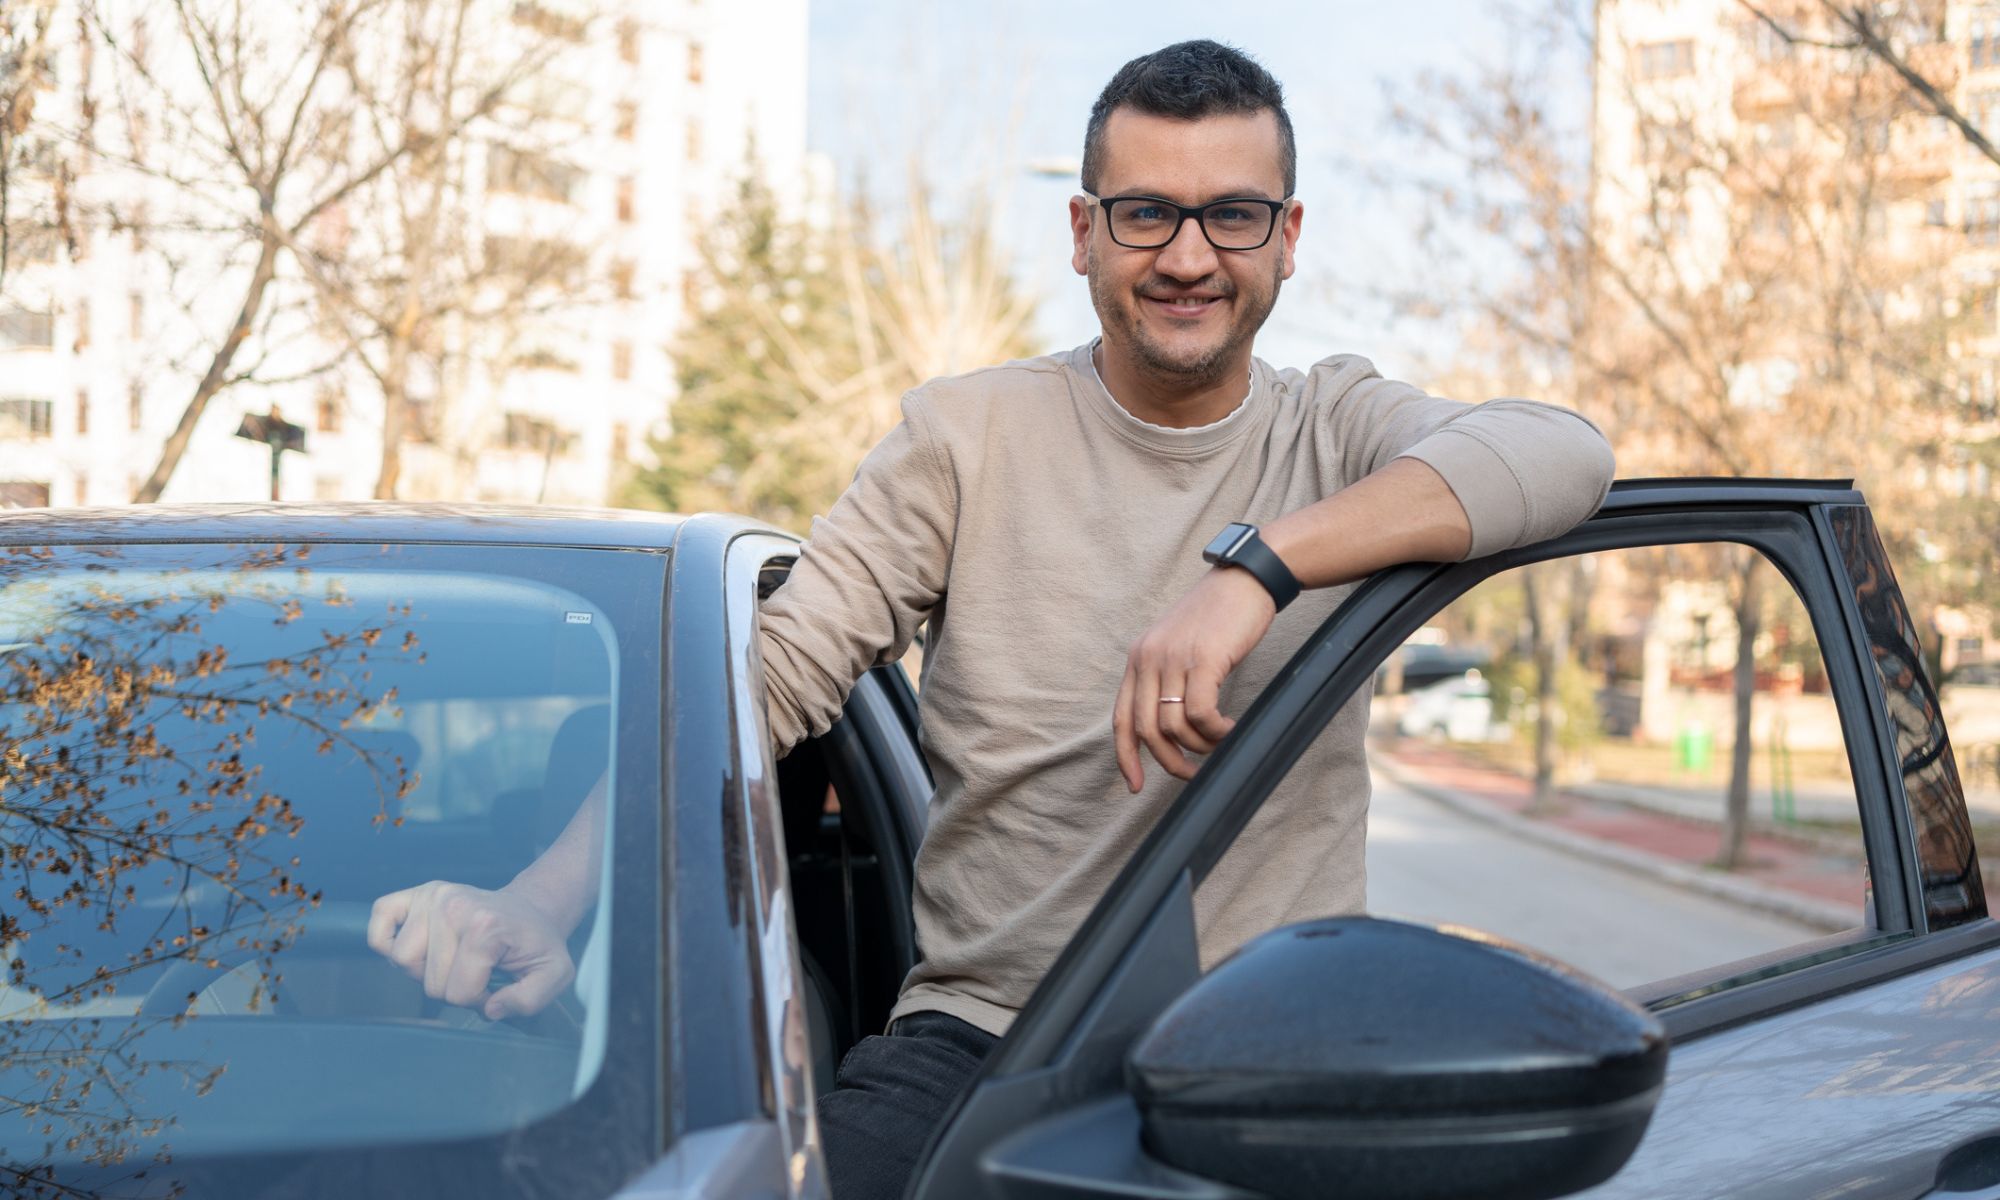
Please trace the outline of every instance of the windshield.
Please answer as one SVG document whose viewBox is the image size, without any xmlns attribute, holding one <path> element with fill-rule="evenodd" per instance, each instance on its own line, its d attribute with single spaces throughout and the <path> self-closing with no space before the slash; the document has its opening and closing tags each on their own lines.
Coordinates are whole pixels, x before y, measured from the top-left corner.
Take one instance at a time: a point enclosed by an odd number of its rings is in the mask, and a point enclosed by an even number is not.
<svg viewBox="0 0 2000 1200">
<path fill-rule="evenodd" d="M 13 1195 L 262 1195 L 274 1176 L 321 1174 L 337 1147 L 397 1147 L 417 1165 L 424 1144 L 530 1131 L 590 1095 L 605 1075 L 618 980 L 651 976 L 658 847 L 620 893 L 607 859 L 590 909 L 569 939 L 576 982 L 533 1016 L 500 1021 L 426 997 L 423 985 L 367 946 L 373 900 L 434 879 L 497 890 L 549 846 L 599 779 L 658 777 L 655 745 L 620 746 L 620 728 L 655 729 L 663 555 L 526 547 L 296 545 L 0 549 L 0 835 L 6 875 L 0 922 L 0 1137 Z M 362 1194 L 497 1194 L 497 1185 L 380 1160 Z M 355 1166 L 325 1190 L 356 1194 Z M 646 919 L 613 927 L 622 904 Z"/>
</svg>

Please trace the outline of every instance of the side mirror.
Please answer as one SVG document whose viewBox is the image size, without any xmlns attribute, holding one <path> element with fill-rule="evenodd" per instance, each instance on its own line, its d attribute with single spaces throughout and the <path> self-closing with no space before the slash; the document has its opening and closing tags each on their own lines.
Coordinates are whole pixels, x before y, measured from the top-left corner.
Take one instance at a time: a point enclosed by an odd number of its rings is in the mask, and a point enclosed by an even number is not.
<svg viewBox="0 0 2000 1200">
<path fill-rule="evenodd" d="M 1127 1062 L 1128 1083 L 1141 1114 L 1144 1145 L 1153 1157 L 1184 1171 L 1283 1200 L 1345 1196 L 1529 1200 L 1566 1195 L 1610 1178 L 1637 1148 L 1659 1096 L 1667 1058 L 1667 1036 L 1657 1020 L 1618 992 L 1534 951 L 1472 931 L 1349 916 L 1284 927 L 1250 942 L 1180 997 L 1134 1045 Z"/>
</svg>

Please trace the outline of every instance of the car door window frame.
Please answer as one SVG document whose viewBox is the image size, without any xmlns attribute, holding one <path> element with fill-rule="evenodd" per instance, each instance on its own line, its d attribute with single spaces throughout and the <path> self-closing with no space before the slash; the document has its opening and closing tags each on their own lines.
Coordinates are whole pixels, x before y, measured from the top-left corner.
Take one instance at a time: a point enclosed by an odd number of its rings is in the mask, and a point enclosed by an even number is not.
<svg viewBox="0 0 2000 1200">
<path fill-rule="evenodd" d="M 1162 818 L 1079 930 L 945 1124 L 920 1174 L 918 1200 L 978 1185 L 979 1163 L 997 1139 L 1086 1096 L 1122 1090 L 1122 1052 L 1132 1036 L 1199 975 L 1192 944 L 1192 892 L 1313 739 L 1383 661 L 1431 615 L 1488 576 L 1536 561 L 1593 551 L 1702 541 L 1743 543 L 1764 554 L 1806 603 L 1839 707 L 1876 896 L 1874 929 L 1900 940 L 1867 948 L 1843 947 L 1841 956 L 1668 1009 L 1661 1017 L 1680 1039 L 1908 971 L 2000 940 L 1980 898 L 1962 913 L 1963 928 L 1938 934 L 1927 923 L 1910 816 L 1873 654 L 1846 573 L 1853 558 L 1838 548 L 1823 507 L 1865 508 L 1851 486 L 1784 481 L 1649 481 L 1617 485 L 1598 516 L 1559 539 L 1461 564 L 1412 564 L 1384 571 L 1360 586 L 1303 646 Z M 1952 795 L 1931 797 L 1949 809 Z"/>
</svg>

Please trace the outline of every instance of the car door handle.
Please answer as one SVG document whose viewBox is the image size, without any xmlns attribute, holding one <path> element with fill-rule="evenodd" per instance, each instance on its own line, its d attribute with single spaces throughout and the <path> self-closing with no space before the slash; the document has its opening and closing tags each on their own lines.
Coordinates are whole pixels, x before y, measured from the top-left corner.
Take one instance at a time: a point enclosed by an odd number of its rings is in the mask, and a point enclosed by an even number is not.
<svg viewBox="0 0 2000 1200">
<path fill-rule="evenodd" d="M 1940 1161 L 1933 1189 L 1925 1193 L 1920 1200 L 2000 1200 L 2000 1135 L 1986 1135 L 1953 1148 Z"/>
</svg>

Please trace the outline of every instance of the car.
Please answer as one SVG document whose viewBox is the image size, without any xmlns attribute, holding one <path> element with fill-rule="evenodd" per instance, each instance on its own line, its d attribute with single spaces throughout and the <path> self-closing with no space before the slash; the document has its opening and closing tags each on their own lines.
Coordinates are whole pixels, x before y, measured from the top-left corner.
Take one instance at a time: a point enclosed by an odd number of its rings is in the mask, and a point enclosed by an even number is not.
<svg viewBox="0 0 2000 1200">
<path fill-rule="evenodd" d="M 827 1193 L 812 1106 L 843 1049 L 879 1028 L 916 953 L 909 896 L 930 793 L 911 683 L 893 664 L 868 672 L 831 729 L 775 761 L 766 731 L 755 611 L 799 556 L 795 538 L 737 517 L 385 504 L 0 513 L 0 662 L 4 670 L 7 991 L 0 993 L 5 1162 L 11 1194 L 234 1197 L 813 1197 Z M 1846 481 L 1620 481 L 1594 517 L 1560 539 L 1464 563 L 1397 566 L 1366 581 L 1309 638 L 1136 849 L 934 1138 L 909 1194 L 917 1200 L 969 1197 L 1915 1196 L 1991 1190 L 2000 1082 L 1989 1060 L 2000 950 L 1938 700 L 1864 499 Z M 1273 929 L 1204 973 L 1195 941 L 1195 891 L 1306 746 L 1408 635 L 1479 581 L 1524 564 L 1614 548 L 1692 542 L 1750 546 L 1770 557 L 1805 600 L 1840 711 L 1869 863 L 1865 921 L 1817 941 L 1620 992 L 1529 949 L 1468 929 L 1341 915 Z M 598 898 L 573 939 L 576 982 L 539 1015 L 500 1021 L 439 1003 L 365 945 L 367 901 L 429 878 L 498 887 L 547 846 L 598 778 L 612 797 Z"/>
<path fill-rule="evenodd" d="M 1420 688 L 1410 693 L 1396 726 L 1401 736 L 1465 742 L 1503 740 L 1507 735 L 1507 726 L 1494 723 L 1489 681 L 1475 668 Z"/>
</svg>

